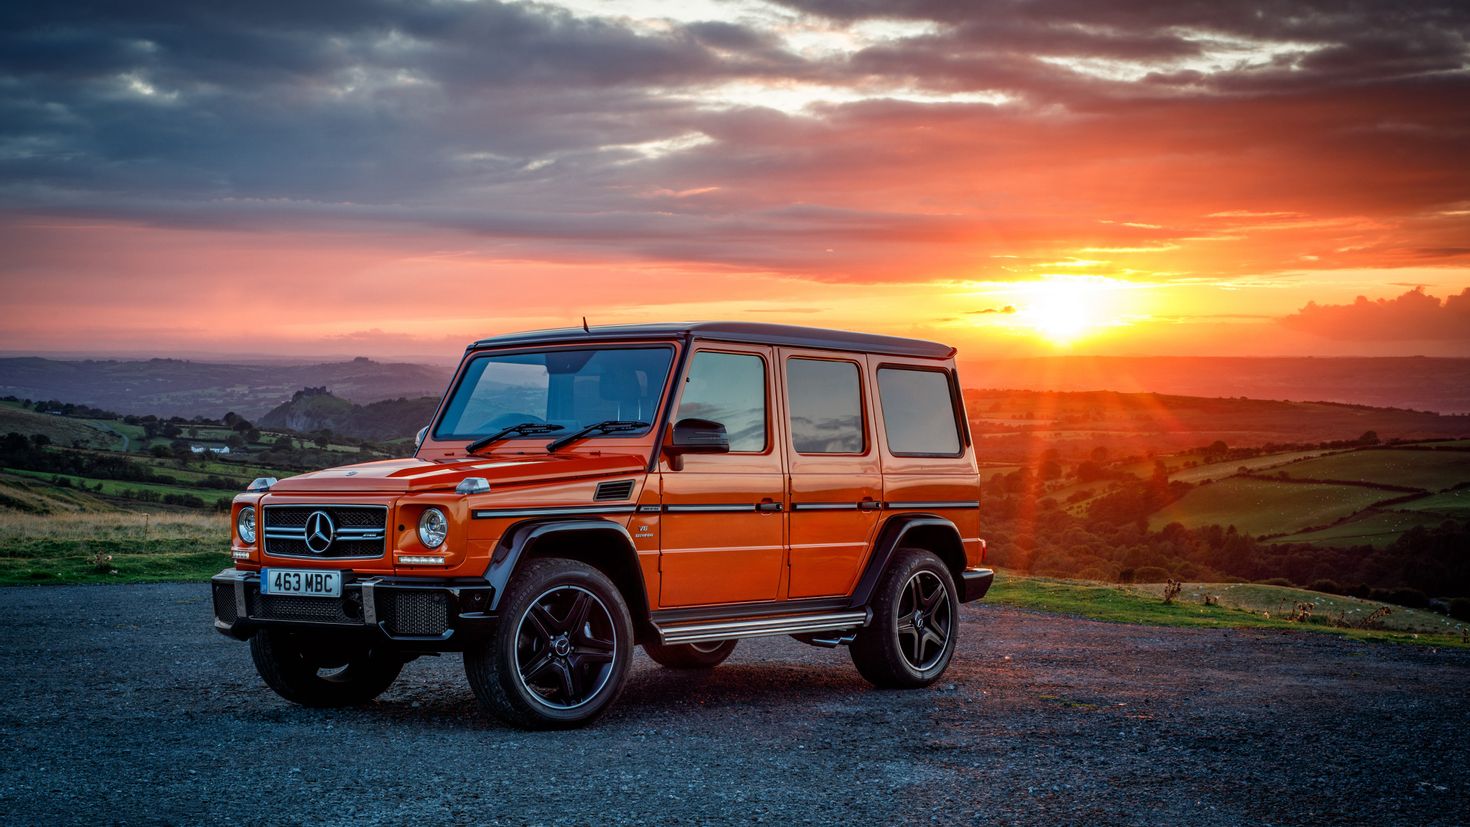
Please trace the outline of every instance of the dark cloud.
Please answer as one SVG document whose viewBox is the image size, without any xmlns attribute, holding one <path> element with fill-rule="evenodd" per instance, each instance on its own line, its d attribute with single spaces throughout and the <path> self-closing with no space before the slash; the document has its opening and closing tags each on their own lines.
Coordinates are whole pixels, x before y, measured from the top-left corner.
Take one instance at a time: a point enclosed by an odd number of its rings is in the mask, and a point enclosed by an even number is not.
<svg viewBox="0 0 1470 827">
<path fill-rule="evenodd" d="M 1441 301 L 1417 287 L 1395 298 L 1371 301 L 1361 295 L 1350 305 L 1318 305 L 1313 301 L 1293 315 L 1283 318 L 1282 323 L 1290 328 L 1337 340 L 1392 341 L 1419 341 L 1448 340 L 1470 343 L 1470 287 Z"/>
<path fill-rule="evenodd" d="M 875 42 L 851 54 L 803 53 L 750 18 L 655 26 L 577 16 L 548 4 L 388 0 L 272 0 L 223 4 L 160 0 L 119 3 L 61 0 L 0 6 L 0 204 L 12 214 L 72 215 L 176 226 L 442 230 L 486 239 L 523 255 L 622 255 L 764 268 L 832 279 L 875 279 L 921 257 L 930 271 L 995 274 L 991 254 L 1169 244 L 1207 234 L 1198 217 L 1213 212 L 1264 210 L 1363 217 L 1359 226 L 1310 231 L 1309 245 L 1268 242 L 1230 256 L 1201 256 L 1196 273 L 1263 272 L 1299 265 L 1306 251 L 1324 266 L 1360 264 L 1353 256 L 1444 260 L 1462 255 L 1466 217 L 1432 217 L 1470 197 L 1468 51 L 1470 12 L 1463 4 L 1273 0 L 1257 3 L 1036 0 L 996 2 L 787 0 L 783 5 L 848 26 L 870 18 L 928 21 L 927 33 Z M 793 111 L 710 92 L 732 82 L 753 88 L 805 81 L 867 99 Z M 1099 222 L 1122 214 L 1144 216 L 1156 229 Z"/>
</svg>

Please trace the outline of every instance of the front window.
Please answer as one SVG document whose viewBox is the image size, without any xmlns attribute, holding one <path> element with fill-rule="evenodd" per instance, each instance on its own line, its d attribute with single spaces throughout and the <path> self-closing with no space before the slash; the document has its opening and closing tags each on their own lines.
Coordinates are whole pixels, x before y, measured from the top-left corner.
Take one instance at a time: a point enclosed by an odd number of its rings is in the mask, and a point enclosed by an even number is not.
<svg viewBox="0 0 1470 827">
<path fill-rule="evenodd" d="M 438 439 L 473 439 L 495 433 L 504 428 L 527 423 L 560 425 L 563 429 L 550 435 L 554 438 L 606 420 L 639 421 L 654 424 L 674 352 L 670 346 L 566 349 L 482 355 L 472 360 L 454 391 L 433 435 Z M 617 432 L 620 437 L 647 433 L 647 428 Z"/>
</svg>

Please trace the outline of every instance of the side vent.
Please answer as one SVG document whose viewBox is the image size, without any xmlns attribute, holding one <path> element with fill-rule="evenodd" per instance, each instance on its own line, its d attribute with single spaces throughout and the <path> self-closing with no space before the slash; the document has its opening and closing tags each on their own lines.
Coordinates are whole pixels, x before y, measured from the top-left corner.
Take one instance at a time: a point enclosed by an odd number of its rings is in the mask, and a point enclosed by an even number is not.
<svg viewBox="0 0 1470 827">
<path fill-rule="evenodd" d="M 634 480 L 624 480 L 598 483 L 593 500 L 599 502 L 628 500 L 631 496 L 634 485 Z"/>
</svg>

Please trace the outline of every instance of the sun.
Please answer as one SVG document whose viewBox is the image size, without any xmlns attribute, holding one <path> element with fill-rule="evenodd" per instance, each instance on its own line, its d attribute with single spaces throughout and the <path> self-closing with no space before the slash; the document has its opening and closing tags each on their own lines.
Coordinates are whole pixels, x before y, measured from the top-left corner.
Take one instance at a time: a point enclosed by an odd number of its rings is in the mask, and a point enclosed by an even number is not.
<svg viewBox="0 0 1470 827">
<path fill-rule="evenodd" d="M 1102 277 L 1080 276 L 1058 276 L 1018 285 L 1015 320 L 1018 325 L 1028 328 L 1053 345 L 1065 346 L 1100 333 L 1121 323 L 1117 315 L 1116 301 L 1120 287 L 1116 280 Z"/>
</svg>

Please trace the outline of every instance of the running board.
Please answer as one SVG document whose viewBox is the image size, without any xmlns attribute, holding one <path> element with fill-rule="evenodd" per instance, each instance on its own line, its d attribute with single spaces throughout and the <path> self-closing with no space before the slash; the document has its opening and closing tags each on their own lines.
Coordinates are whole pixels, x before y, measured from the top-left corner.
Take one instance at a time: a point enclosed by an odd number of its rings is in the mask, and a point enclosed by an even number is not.
<svg viewBox="0 0 1470 827">
<path fill-rule="evenodd" d="M 747 620 L 688 623 L 657 628 L 661 642 L 666 645 L 717 641 L 744 638 L 789 635 L 850 629 L 866 625 L 869 619 L 869 611 L 865 610 L 806 615 L 797 615 Z"/>
</svg>

